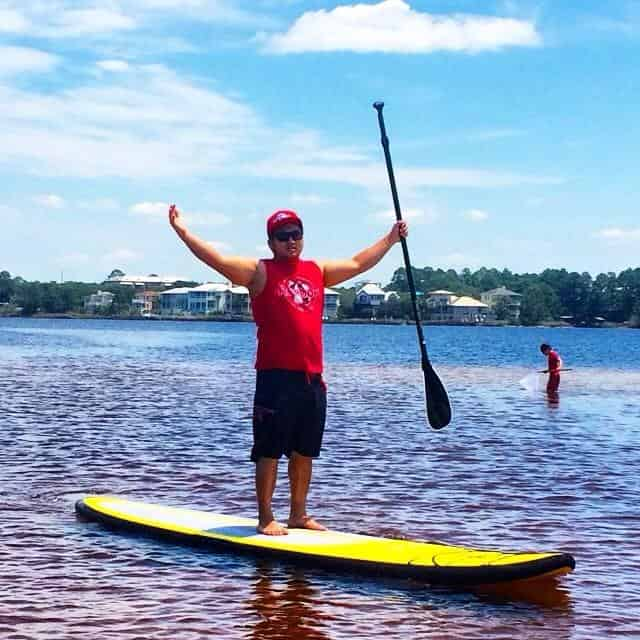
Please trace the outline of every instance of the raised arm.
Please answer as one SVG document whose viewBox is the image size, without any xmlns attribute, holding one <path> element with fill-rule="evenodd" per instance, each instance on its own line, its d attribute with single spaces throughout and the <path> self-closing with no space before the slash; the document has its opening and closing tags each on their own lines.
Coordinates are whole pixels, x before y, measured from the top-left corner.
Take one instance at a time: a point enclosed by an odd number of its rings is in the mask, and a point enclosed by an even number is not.
<svg viewBox="0 0 640 640">
<path fill-rule="evenodd" d="M 178 235 L 195 256 L 235 284 L 245 286 L 251 289 L 255 282 L 258 272 L 259 259 L 249 258 L 224 256 L 211 245 L 189 231 L 179 211 L 175 205 L 171 205 L 169 209 L 169 222 Z"/>
<path fill-rule="evenodd" d="M 372 245 L 356 254 L 351 259 L 327 261 L 321 263 L 323 270 L 325 287 L 329 287 L 337 285 L 370 269 L 378 263 L 386 254 L 393 245 L 400 241 L 401 236 L 407 238 L 408 232 L 407 222 L 401 221 L 395 223 L 389 232 Z"/>
</svg>

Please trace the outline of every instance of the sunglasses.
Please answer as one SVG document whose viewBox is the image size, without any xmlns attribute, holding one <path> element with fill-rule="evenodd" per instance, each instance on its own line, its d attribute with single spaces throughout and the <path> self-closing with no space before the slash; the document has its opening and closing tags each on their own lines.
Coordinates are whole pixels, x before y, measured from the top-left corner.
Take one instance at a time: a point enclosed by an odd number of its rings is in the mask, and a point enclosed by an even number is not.
<svg viewBox="0 0 640 640">
<path fill-rule="evenodd" d="M 277 231 L 273 234 L 275 239 L 281 242 L 286 242 L 290 240 L 298 241 L 302 239 L 303 235 L 302 231 L 299 229 L 295 229 L 290 231 Z"/>
</svg>

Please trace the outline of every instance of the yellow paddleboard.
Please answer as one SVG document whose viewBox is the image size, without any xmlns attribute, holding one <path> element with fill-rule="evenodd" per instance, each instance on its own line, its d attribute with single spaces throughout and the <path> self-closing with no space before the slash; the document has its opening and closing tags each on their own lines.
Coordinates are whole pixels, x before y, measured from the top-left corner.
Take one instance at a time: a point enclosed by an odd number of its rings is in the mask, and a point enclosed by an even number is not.
<svg viewBox="0 0 640 640">
<path fill-rule="evenodd" d="M 230 551 L 247 552 L 263 556 L 278 556 L 289 560 L 355 572 L 367 571 L 385 576 L 404 576 L 424 580 L 430 583 L 468 585 L 501 583 L 518 580 L 546 578 L 570 573 L 576 565 L 571 554 L 556 552 L 513 552 L 473 549 L 434 542 L 401 540 L 332 531 L 319 532 L 292 528 L 285 536 L 267 536 L 256 532 L 257 520 L 131 500 L 109 495 L 90 495 L 76 502 L 76 511 L 86 518 L 111 526 L 130 529 Z"/>
</svg>

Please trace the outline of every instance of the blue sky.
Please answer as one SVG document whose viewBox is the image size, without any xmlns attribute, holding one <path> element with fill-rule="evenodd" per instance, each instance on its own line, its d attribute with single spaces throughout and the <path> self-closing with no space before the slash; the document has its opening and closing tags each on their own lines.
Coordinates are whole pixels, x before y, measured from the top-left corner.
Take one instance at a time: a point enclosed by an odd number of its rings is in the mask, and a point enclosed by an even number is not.
<svg viewBox="0 0 640 640">
<path fill-rule="evenodd" d="M 391 225 L 393 212 L 373 102 L 382 99 L 403 212 L 411 225 L 410 252 L 414 265 L 473 270 L 483 266 L 535 273 L 552 266 L 596 273 L 637 267 L 640 247 L 638 180 L 640 137 L 640 1 L 592 1 L 390 0 L 365 2 L 190 0 L 0 0 L 0 268 L 28 279 L 102 281 L 114 267 L 138 275 L 154 273 L 200 280 L 222 280 L 192 257 L 166 224 L 167 203 L 177 202 L 194 231 L 226 253 L 267 257 L 264 220 L 276 208 L 295 208 L 305 221 L 306 257 L 344 258 L 376 240 Z M 369 275 L 385 284 L 403 260 L 398 247 Z"/>
</svg>

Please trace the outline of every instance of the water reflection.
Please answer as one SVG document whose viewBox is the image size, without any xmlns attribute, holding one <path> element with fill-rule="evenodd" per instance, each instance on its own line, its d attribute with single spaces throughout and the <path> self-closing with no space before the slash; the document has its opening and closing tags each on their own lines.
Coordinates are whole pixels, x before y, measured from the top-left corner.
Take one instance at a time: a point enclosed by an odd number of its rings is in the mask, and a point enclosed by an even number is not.
<svg viewBox="0 0 640 640">
<path fill-rule="evenodd" d="M 567 588 L 561 586 L 554 577 L 547 580 L 535 580 L 529 581 L 525 580 L 510 584 L 484 585 L 475 589 L 476 594 L 482 599 L 493 603 L 519 602 L 531 604 L 546 608 L 555 609 L 561 611 L 571 611 L 572 603 L 570 593 Z"/>
<path fill-rule="evenodd" d="M 552 409 L 556 409 L 559 407 L 560 401 L 559 392 L 546 392 L 546 398 L 548 406 Z"/>
<path fill-rule="evenodd" d="M 287 639 L 306 640 L 321 640 L 331 637 L 323 630 L 325 617 L 319 607 L 319 593 L 306 578 L 303 570 L 299 568 L 292 568 L 285 577 L 282 571 L 275 570 L 272 564 L 258 561 L 256 568 L 256 575 L 253 585 L 253 593 L 247 601 L 247 607 L 254 613 L 257 620 L 250 635 L 257 640 L 283 640 Z"/>
</svg>

